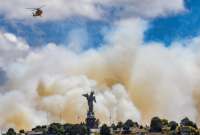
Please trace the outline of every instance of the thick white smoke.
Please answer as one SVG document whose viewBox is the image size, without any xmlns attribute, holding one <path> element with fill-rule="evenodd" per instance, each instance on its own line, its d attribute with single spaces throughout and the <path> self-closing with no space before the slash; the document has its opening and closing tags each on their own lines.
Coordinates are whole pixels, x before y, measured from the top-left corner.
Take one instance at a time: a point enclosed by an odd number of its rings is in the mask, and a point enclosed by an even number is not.
<svg viewBox="0 0 200 135">
<path fill-rule="evenodd" d="M 67 48 L 53 44 L 49 44 L 41 48 L 30 48 L 25 42 L 23 47 L 19 47 L 18 45 L 24 42 L 18 39 L 14 35 L 1 33 L 1 35 L 7 35 L 4 42 L 12 47 L 8 49 L 3 48 L 0 50 L 10 57 L 4 57 L 1 63 L 2 67 L 6 73 L 8 79 L 5 85 L 1 86 L 1 109 L 0 114 L 3 118 L 0 122 L 1 127 L 16 126 L 16 128 L 30 128 L 37 124 L 44 124 L 48 121 L 59 121 L 61 120 L 71 122 L 76 122 L 78 121 L 77 117 L 80 117 L 79 122 L 84 120 L 87 108 L 85 99 L 81 95 L 94 89 L 97 97 L 97 103 L 95 106 L 97 117 L 103 122 L 108 122 L 111 114 L 112 116 L 111 121 L 125 120 L 129 118 L 140 122 L 140 113 L 132 101 L 123 83 L 125 84 L 129 73 L 124 72 L 125 70 L 129 70 L 129 61 L 134 57 L 136 45 L 142 40 L 142 31 L 143 27 L 140 19 L 137 20 L 121 22 L 117 25 L 118 29 L 108 34 L 108 45 L 103 47 L 98 50 L 91 50 L 78 54 Z M 137 33 L 138 37 L 133 38 L 126 34 L 133 31 Z M 133 46 L 128 45 L 123 39 L 129 40 Z M 11 42 L 14 38 L 16 42 Z M 123 55 L 126 54 L 126 55 L 124 60 Z M 126 28 L 126 25 L 131 26 Z"/>
<path fill-rule="evenodd" d="M 199 98 L 200 82 L 200 56 L 199 50 L 200 38 L 196 38 L 191 40 L 172 44 L 171 47 L 166 48 L 163 44 L 153 43 L 145 44 L 143 41 L 143 33 L 147 25 L 145 21 L 135 18 L 116 22 L 113 26 L 113 30 L 105 34 L 106 43 L 100 48 L 77 53 L 70 47 L 58 46 L 52 43 L 40 48 L 31 48 L 26 42 L 12 34 L 0 32 L 0 50 L 1 54 L 0 63 L 1 68 L 6 74 L 6 82 L 0 86 L 1 93 L 0 94 L 0 127 L 5 128 L 11 126 L 28 129 L 38 124 L 45 124 L 54 121 L 77 122 L 84 121 L 85 116 L 87 109 L 86 100 L 81 95 L 95 89 L 97 101 L 95 105 L 96 116 L 102 122 L 109 122 L 110 116 L 112 121 L 123 121 L 129 118 L 139 122 L 146 122 L 153 116 L 157 115 L 179 121 L 182 117 L 187 116 L 196 121 L 199 121 L 200 102 Z"/>
</svg>

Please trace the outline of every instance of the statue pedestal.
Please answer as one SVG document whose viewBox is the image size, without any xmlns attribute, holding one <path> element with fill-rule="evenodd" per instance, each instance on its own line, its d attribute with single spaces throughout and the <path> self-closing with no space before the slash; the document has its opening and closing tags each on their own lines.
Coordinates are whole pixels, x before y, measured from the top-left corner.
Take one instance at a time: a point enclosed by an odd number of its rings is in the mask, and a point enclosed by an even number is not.
<svg viewBox="0 0 200 135">
<path fill-rule="evenodd" d="M 86 120 L 86 124 L 89 129 L 91 129 L 98 128 L 96 127 L 97 123 L 96 125 L 96 119 L 94 115 L 94 113 L 92 113 L 88 112 Z"/>
</svg>

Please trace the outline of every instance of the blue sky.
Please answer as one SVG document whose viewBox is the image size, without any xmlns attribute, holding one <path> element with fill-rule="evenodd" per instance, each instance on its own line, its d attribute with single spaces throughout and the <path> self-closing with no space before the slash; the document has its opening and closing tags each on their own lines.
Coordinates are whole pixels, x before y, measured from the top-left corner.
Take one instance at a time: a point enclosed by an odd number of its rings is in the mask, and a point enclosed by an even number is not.
<svg viewBox="0 0 200 135">
<path fill-rule="evenodd" d="M 94 20 L 82 17 L 73 17 L 60 21 L 52 21 L 40 23 L 36 23 L 31 25 L 24 24 L 23 21 L 9 21 L 5 19 L 3 15 L 0 18 L 0 29 L 16 34 L 18 36 L 25 38 L 30 45 L 35 46 L 42 45 L 51 42 L 58 44 L 66 44 L 68 41 L 70 32 L 77 29 L 81 29 L 85 31 L 88 38 L 87 42 L 88 46 L 97 47 L 101 45 L 103 41 L 104 43 L 103 36 L 103 31 L 110 28 L 114 17 L 111 17 L 112 19 L 96 21 Z M 189 10 L 186 12 L 174 15 L 163 17 L 159 17 L 155 18 L 150 21 L 150 27 L 145 31 L 144 40 L 147 42 L 152 41 L 156 41 L 164 43 L 167 45 L 176 40 L 182 40 L 180 39 L 190 38 L 199 35 L 200 25 L 200 7 L 199 9 L 200 1 L 198 0 L 185 0 L 185 7 Z M 111 10 L 112 15 L 116 15 L 115 10 Z"/>
<path fill-rule="evenodd" d="M 186 2 L 185 0 L 185 5 L 188 11 L 184 13 L 178 15 L 167 17 L 163 17 L 157 18 L 151 21 L 150 24 L 150 28 L 146 31 L 145 36 L 145 40 L 148 41 L 156 41 L 163 42 L 167 44 L 169 44 L 175 40 L 179 40 L 187 38 L 191 38 L 199 35 L 200 27 L 200 10 L 199 5 L 200 7 L 200 1 L 198 0 L 187 0 Z"/>
</svg>

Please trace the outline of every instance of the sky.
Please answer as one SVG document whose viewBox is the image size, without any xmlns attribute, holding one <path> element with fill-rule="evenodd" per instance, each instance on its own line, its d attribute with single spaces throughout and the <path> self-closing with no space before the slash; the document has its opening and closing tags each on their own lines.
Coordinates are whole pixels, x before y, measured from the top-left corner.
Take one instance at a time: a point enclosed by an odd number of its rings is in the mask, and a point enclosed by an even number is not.
<svg viewBox="0 0 200 135">
<path fill-rule="evenodd" d="M 18 129 L 30 129 L 36 125 L 47 124 L 51 122 L 68 122 L 75 123 L 84 121 L 87 111 L 87 103 L 81 95 L 92 91 L 94 89 L 97 102 L 94 107 L 96 117 L 100 119 L 101 123 L 110 123 L 110 119 L 114 122 L 123 121 L 131 119 L 140 123 L 147 124 L 153 116 L 157 116 L 171 120 L 180 121 L 183 117 L 188 117 L 200 125 L 200 24 L 199 20 L 200 16 L 200 1 L 196 0 L 85 0 L 8 0 L 2 0 L 0 6 L 0 117 L 0 129 L 5 129 L 12 127 Z M 42 17 L 33 17 L 32 12 L 26 8 L 40 7 L 44 5 L 43 9 L 44 13 Z"/>
<path fill-rule="evenodd" d="M 59 44 L 67 44 L 69 35 L 72 30 L 82 29 L 82 31 L 86 32 L 89 41 L 87 43 L 89 47 L 96 47 L 101 46 L 102 42 L 104 42 L 103 35 L 103 30 L 107 29 L 111 29 L 111 25 L 120 15 L 120 9 L 114 6 L 107 10 L 109 15 L 104 16 L 105 20 L 96 20 L 83 16 L 76 16 L 64 18 L 63 20 L 53 21 L 49 21 L 34 23 L 29 25 L 22 20 L 12 20 L 8 19 L 3 13 L 0 18 L 0 23 L 1 29 L 5 30 L 5 31 L 13 33 L 26 39 L 28 43 L 34 46 L 42 45 L 49 42 L 53 42 Z M 158 16 L 154 18 L 148 18 L 144 16 L 145 19 L 149 19 L 150 26 L 145 32 L 145 38 L 144 36 L 146 42 L 155 41 L 161 42 L 167 44 L 165 45 L 169 45 L 174 41 L 183 39 L 187 38 L 191 38 L 198 35 L 200 26 L 199 19 L 200 15 L 199 14 L 199 6 L 200 2 L 197 0 L 185 0 L 184 4 L 187 11 L 183 12 L 177 14 L 173 13 L 167 16 Z M 31 15 L 31 11 L 26 10 L 22 11 L 27 13 L 27 16 Z M 48 5 L 42 10 L 47 11 Z M 19 18 L 21 14 L 15 16 Z M 27 7 L 21 7 L 22 9 Z M 37 18 L 34 19 L 37 20 Z"/>
<path fill-rule="evenodd" d="M 199 12 L 200 8 L 199 10 L 200 1 L 196 0 L 186 0 L 185 3 L 185 7 L 186 7 L 188 11 L 184 13 L 177 15 L 173 15 L 169 17 L 159 17 L 155 19 L 151 20 L 150 28 L 147 30 L 145 34 L 146 34 L 145 40 L 148 41 L 157 41 L 162 42 L 169 45 L 171 43 L 176 40 L 181 40 L 187 38 L 191 38 L 199 35 L 200 25 L 199 19 L 200 17 Z"/>
</svg>

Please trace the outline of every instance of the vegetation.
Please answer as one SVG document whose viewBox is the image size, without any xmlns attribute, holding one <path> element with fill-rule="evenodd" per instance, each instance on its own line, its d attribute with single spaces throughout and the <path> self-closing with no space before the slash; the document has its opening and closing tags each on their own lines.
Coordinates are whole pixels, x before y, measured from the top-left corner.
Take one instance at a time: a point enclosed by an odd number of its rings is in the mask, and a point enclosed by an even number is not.
<svg viewBox="0 0 200 135">
<path fill-rule="evenodd" d="M 111 135 L 110 128 L 105 124 L 103 124 L 100 129 L 100 135 Z"/>
<path fill-rule="evenodd" d="M 16 135 L 16 133 L 14 129 L 13 128 L 9 128 L 6 134 L 7 135 Z"/>
<path fill-rule="evenodd" d="M 145 135 L 151 134 L 151 135 L 156 133 L 159 135 L 200 135 L 200 131 L 195 123 L 190 120 L 187 117 L 181 120 L 179 125 L 177 122 L 173 121 L 169 121 L 165 119 L 162 119 L 158 117 L 153 117 L 150 122 L 150 126 L 147 125 L 144 127 L 136 122 L 135 122 L 130 119 L 129 119 L 123 123 L 124 122 L 119 122 L 116 124 L 114 123 L 110 126 L 103 124 L 99 127 L 95 134 L 96 135 L 116 135 L 123 134 L 140 135 L 147 134 Z M 38 135 L 87 135 L 89 134 L 88 130 L 89 131 L 84 123 L 78 124 L 68 124 L 70 123 L 63 124 L 57 123 L 53 123 L 47 126 L 45 125 L 41 126 L 37 126 L 30 131 L 28 131 L 20 130 L 18 134 L 13 128 L 9 128 L 7 132 L 2 135 L 29 135 L 30 133 L 34 135 L 34 133 Z"/>
<path fill-rule="evenodd" d="M 150 126 L 150 132 L 161 132 L 162 130 L 163 125 L 161 119 L 157 117 L 153 117 L 155 118 L 152 118 Z"/>
<path fill-rule="evenodd" d="M 176 130 L 177 126 L 178 128 L 178 123 L 177 123 L 174 121 L 170 121 L 168 125 L 168 126 L 172 132 L 173 131 Z"/>
</svg>

